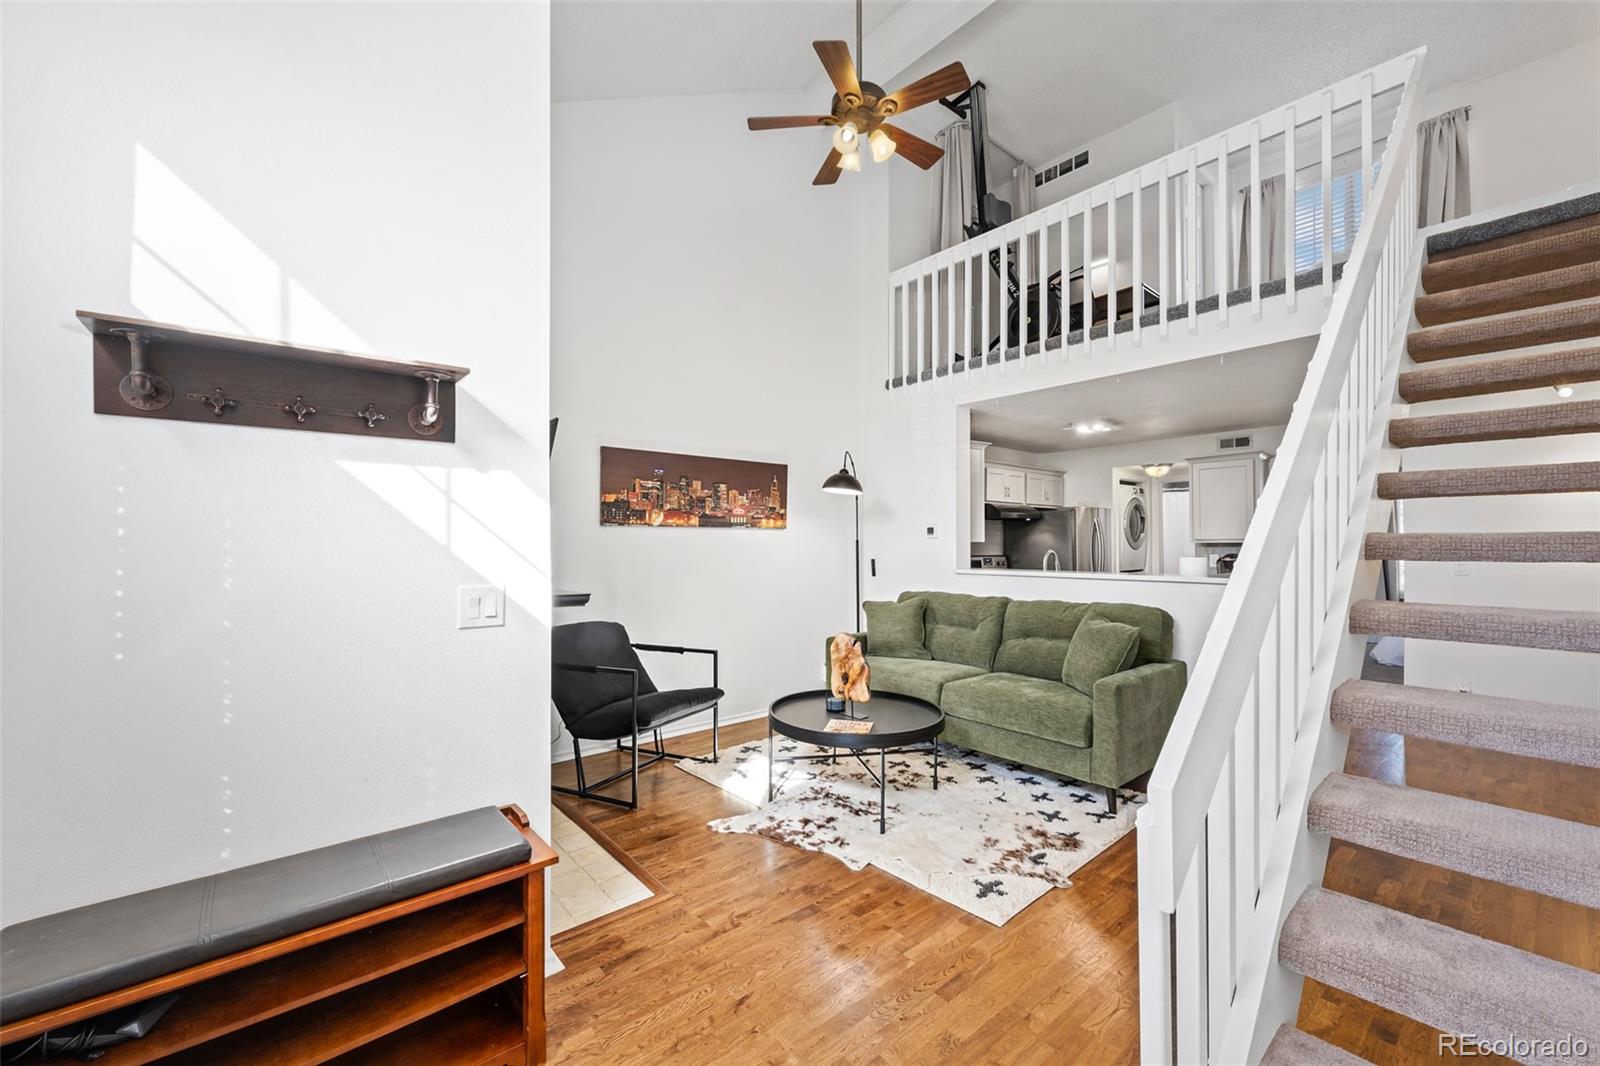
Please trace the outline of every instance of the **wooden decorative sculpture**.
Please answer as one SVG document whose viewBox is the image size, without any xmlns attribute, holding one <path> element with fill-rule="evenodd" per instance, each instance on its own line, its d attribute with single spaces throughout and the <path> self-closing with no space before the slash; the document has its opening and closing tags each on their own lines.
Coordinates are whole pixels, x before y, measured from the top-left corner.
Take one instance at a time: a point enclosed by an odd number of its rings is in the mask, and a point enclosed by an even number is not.
<svg viewBox="0 0 1600 1066">
<path fill-rule="evenodd" d="M 868 702 L 871 697 L 869 686 L 870 670 L 860 645 L 849 633 L 840 633 L 834 636 L 830 646 L 830 682 L 832 694 L 838 698 L 860 703 Z"/>
</svg>

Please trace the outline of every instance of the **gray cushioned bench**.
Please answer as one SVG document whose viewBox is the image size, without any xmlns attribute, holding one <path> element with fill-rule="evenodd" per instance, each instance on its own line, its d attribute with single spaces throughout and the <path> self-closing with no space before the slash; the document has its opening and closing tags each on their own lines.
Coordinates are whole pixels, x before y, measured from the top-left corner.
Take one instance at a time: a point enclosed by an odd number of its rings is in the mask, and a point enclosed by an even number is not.
<svg viewBox="0 0 1600 1066">
<path fill-rule="evenodd" d="M 10 1022 L 134 984 L 530 859 L 530 844 L 497 807 L 483 808 L 18 923 L 0 930 L 0 1020 Z"/>
</svg>

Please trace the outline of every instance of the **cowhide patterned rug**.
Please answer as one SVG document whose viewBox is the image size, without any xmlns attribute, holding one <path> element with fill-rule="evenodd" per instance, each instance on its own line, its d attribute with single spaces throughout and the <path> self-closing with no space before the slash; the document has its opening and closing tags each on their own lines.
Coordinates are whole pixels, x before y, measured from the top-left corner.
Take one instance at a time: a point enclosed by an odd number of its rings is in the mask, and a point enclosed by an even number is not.
<svg viewBox="0 0 1600 1066">
<path fill-rule="evenodd" d="M 933 790 L 931 754 L 889 755 L 887 833 L 879 835 L 879 788 L 857 761 L 841 753 L 837 764 L 823 762 L 777 763 L 774 778 L 779 784 L 776 800 L 766 803 L 767 759 L 764 739 L 724 752 L 719 764 L 678 762 L 680 768 L 757 807 L 753 812 L 709 822 L 713 832 L 754 834 L 836 857 L 854 871 L 870 864 L 994 924 L 1001 926 L 1052 888 L 1070 886 L 1070 875 L 1132 830 L 1144 794 L 1123 790 L 1117 815 L 1108 815 L 1102 790 L 947 745 L 941 750 L 939 791 Z M 778 736 L 775 741 L 779 758 L 825 750 Z M 864 756 L 876 772 L 879 757 Z"/>
</svg>

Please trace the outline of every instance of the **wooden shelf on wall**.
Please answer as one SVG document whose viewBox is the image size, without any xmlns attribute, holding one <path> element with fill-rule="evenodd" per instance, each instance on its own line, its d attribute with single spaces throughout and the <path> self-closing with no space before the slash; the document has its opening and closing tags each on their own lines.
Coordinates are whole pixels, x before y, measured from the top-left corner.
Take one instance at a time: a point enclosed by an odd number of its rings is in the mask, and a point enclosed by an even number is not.
<svg viewBox="0 0 1600 1066">
<path fill-rule="evenodd" d="M 79 310 L 76 316 L 93 337 L 93 409 L 100 414 L 451 442 L 455 439 L 455 385 L 471 372 L 465 367 L 433 362 L 399 360 L 213 332 L 135 318 Z"/>
</svg>

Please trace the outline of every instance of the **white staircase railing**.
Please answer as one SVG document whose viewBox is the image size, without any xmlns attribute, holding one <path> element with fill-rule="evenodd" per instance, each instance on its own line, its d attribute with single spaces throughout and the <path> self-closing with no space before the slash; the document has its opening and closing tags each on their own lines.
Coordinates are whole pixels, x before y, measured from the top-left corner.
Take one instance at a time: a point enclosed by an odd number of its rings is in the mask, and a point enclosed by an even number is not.
<svg viewBox="0 0 1600 1066">
<path fill-rule="evenodd" d="M 1138 813 L 1141 1052 L 1145 1064 L 1256 1062 L 1277 1023 L 1293 1021 L 1299 982 L 1288 983 L 1276 960 L 1277 926 L 1303 886 L 1321 877 L 1321 860 L 1304 827 L 1305 802 L 1315 776 L 1343 753 L 1327 754 L 1336 730 L 1325 725 L 1331 689 L 1360 668 L 1344 619 L 1358 582 L 1372 595 L 1376 565 L 1360 560 L 1361 537 L 1378 512 L 1372 501 L 1377 468 L 1394 457 L 1384 443 L 1418 266 L 1416 144 L 1425 50 L 1399 57 L 1405 86 L 1387 144 L 1369 204 L 1267 484 L 1151 781 L 1148 802 Z"/>
<path fill-rule="evenodd" d="M 1115 350 L 1119 342 L 1138 344 L 1147 328 L 1166 338 L 1174 320 L 1198 330 L 1198 315 L 1214 309 L 1217 326 L 1227 327 L 1232 301 L 1253 320 L 1261 317 L 1264 283 L 1281 282 L 1287 308 L 1296 308 L 1296 266 L 1313 274 L 1324 305 L 1332 300 L 1333 285 L 1321 285 L 1345 254 L 1335 204 L 1336 170 L 1357 171 L 1371 181 L 1374 147 L 1374 97 L 1389 103 L 1404 85 L 1414 57 L 1407 54 L 1351 77 L 891 273 L 885 375 L 891 387 L 967 371 L 996 372 L 1009 359 L 1070 344 Z M 1263 180 L 1282 178 L 1282 205 L 1271 220 L 1263 219 Z M 1297 221 L 1297 191 L 1320 185 L 1320 210 Z M 1241 239 L 1239 192 L 1250 189 L 1255 204 Z M 1354 209 L 1357 220 L 1366 207 L 1364 195 Z M 1306 247 L 1309 220 L 1316 248 Z M 1120 306 L 1124 291 L 1131 297 L 1131 309 Z M 1026 327 L 1005 324 L 1019 318 L 1030 321 Z M 1156 312 L 1148 326 L 1140 312 Z M 1119 331 L 1118 319 L 1132 313 Z"/>
</svg>

